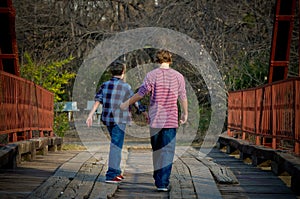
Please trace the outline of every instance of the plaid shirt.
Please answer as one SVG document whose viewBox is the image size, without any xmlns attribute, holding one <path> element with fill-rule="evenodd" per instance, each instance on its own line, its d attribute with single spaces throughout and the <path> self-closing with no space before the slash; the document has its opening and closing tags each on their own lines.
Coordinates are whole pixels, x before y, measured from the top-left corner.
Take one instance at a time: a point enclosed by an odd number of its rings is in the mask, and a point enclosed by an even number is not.
<svg viewBox="0 0 300 199">
<path fill-rule="evenodd" d="M 124 111 L 120 109 L 120 104 L 127 100 L 128 99 L 134 94 L 132 90 L 131 91 L 131 86 L 120 79 L 115 77 L 114 77 L 110 79 L 110 80 L 103 83 L 98 91 L 95 96 L 95 101 L 99 101 L 102 105 L 102 110 L 101 119 L 104 124 L 108 126 L 120 123 L 127 123 L 131 121 L 131 115 L 129 111 L 129 109 L 125 110 Z M 145 111 L 143 107 L 139 102 L 138 106 L 139 112 L 141 112 Z"/>
</svg>

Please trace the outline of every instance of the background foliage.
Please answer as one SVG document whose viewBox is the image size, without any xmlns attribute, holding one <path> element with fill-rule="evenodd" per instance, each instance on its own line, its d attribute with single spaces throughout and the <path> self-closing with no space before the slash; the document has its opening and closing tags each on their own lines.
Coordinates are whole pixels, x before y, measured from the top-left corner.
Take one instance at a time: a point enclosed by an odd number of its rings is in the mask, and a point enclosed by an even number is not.
<svg viewBox="0 0 300 199">
<path fill-rule="evenodd" d="M 58 102 L 62 100 L 67 98 L 65 95 L 65 90 L 66 92 L 65 86 L 69 84 L 70 80 L 74 78 L 76 74 L 74 72 L 70 72 L 64 69 L 64 66 L 72 61 L 74 57 L 70 57 L 64 60 L 60 61 L 53 61 L 46 65 L 39 65 L 34 62 L 28 53 L 24 53 L 24 61 L 20 68 L 21 68 L 21 77 L 28 79 L 41 86 L 54 93 L 54 102 Z M 65 131 L 69 129 L 69 124 L 68 117 L 66 113 L 62 113 L 56 110 L 54 120 L 54 131 L 56 135 L 60 136 L 64 136 Z"/>
</svg>

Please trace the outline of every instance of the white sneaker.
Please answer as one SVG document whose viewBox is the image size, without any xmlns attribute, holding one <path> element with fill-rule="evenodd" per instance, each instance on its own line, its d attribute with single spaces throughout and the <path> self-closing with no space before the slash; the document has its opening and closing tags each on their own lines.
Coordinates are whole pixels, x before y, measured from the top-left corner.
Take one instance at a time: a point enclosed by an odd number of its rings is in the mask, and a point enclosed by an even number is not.
<svg viewBox="0 0 300 199">
<path fill-rule="evenodd" d="M 167 189 L 169 188 L 157 188 L 157 191 L 164 192 L 170 191 Z"/>
<path fill-rule="evenodd" d="M 121 179 L 120 179 L 116 177 L 114 179 L 110 180 L 105 180 L 106 184 L 107 183 L 117 184 L 121 182 Z"/>
</svg>

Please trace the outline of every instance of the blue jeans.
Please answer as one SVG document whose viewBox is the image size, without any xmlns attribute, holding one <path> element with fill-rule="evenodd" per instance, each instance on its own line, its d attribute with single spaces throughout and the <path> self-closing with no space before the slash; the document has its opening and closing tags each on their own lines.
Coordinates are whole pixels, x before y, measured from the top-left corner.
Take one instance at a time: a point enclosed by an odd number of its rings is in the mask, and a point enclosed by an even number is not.
<svg viewBox="0 0 300 199">
<path fill-rule="evenodd" d="M 125 132 L 126 124 L 114 124 L 116 125 L 108 126 L 107 127 L 111 138 L 109 156 L 108 165 L 108 169 L 106 173 L 106 180 L 111 180 L 117 176 L 121 174 L 121 170 L 120 165 L 121 161 L 122 149 L 124 141 Z"/>
<path fill-rule="evenodd" d="M 154 177 L 156 187 L 161 188 L 166 188 L 169 184 L 169 180 L 172 168 L 173 159 L 174 159 L 176 140 L 176 128 L 167 128 L 159 129 L 151 128 L 150 130 L 151 140 L 151 144 L 153 152 L 153 164 L 154 168 L 153 179 Z"/>
</svg>

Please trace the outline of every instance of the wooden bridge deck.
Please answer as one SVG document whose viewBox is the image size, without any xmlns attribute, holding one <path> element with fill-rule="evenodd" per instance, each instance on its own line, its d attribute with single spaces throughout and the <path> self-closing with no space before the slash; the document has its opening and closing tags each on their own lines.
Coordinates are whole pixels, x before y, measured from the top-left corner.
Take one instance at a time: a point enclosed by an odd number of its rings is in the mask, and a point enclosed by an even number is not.
<svg viewBox="0 0 300 199">
<path fill-rule="evenodd" d="M 104 144 L 96 151 L 66 151 L 50 152 L 46 155 L 37 155 L 35 160 L 27 162 L 23 162 L 19 167 L 14 170 L 6 170 L 2 169 L 0 172 L 0 198 L 32 198 L 37 199 L 43 198 L 47 199 L 56 198 L 116 198 L 114 199 L 137 198 L 207 198 L 215 199 L 222 198 L 226 199 L 239 198 L 276 198 L 292 199 L 300 197 L 293 193 L 289 187 L 277 176 L 271 171 L 258 168 L 244 162 L 217 149 L 211 150 L 208 156 L 203 157 L 199 151 L 190 147 L 177 146 L 176 151 L 176 160 L 173 165 L 171 180 L 171 188 L 170 192 L 157 192 L 154 183 L 152 176 L 152 158 L 149 144 L 138 145 L 128 144 L 124 147 L 122 166 L 125 178 L 121 184 L 117 185 L 105 183 L 105 174 L 107 167 L 108 144 Z"/>
</svg>

